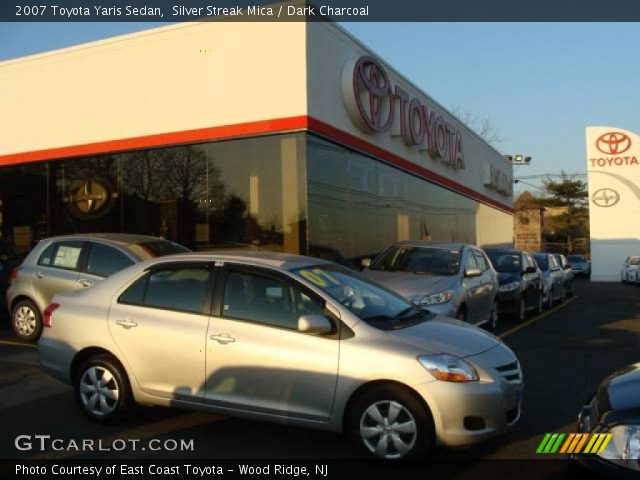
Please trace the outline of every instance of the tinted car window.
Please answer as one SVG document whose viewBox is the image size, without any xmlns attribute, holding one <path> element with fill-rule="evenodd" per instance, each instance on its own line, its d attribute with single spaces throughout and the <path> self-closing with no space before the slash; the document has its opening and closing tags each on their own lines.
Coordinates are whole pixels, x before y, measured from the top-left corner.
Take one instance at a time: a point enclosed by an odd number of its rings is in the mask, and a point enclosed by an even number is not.
<svg viewBox="0 0 640 480">
<path fill-rule="evenodd" d="M 549 269 L 548 255 L 534 255 L 534 258 L 537 264 L 541 270 L 545 271 Z"/>
<path fill-rule="evenodd" d="M 107 277 L 135 263 L 131 259 L 121 252 L 112 247 L 97 243 L 92 243 L 87 262 L 87 273 L 93 274 L 98 276 Z"/>
<path fill-rule="evenodd" d="M 369 269 L 374 270 L 410 272 L 430 275 L 445 276 L 454 275 L 458 273 L 459 267 L 459 251 L 440 248 L 401 246 L 397 246 L 391 248 L 375 259 Z"/>
<path fill-rule="evenodd" d="M 149 275 L 147 274 L 142 277 L 135 282 L 124 292 L 120 296 L 118 300 L 120 304 L 121 303 L 137 305 L 143 305 L 146 286 L 148 279 Z"/>
<path fill-rule="evenodd" d="M 147 283 L 144 302 L 145 306 L 198 313 L 202 313 L 209 277 L 209 270 L 204 268 L 190 268 L 163 270 L 152 272 Z"/>
<path fill-rule="evenodd" d="M 521 271 L 521 261 L 520 254 L 511 252 L 489 252 L 488 254 L 496 271 L 503 273 L 516 273 Z"/>
<path fill-rule="evenodd" d="M 267 325 L 297 330 L 298 318 L 305 314 L 322 314 L 324 310 L 324 302 L 313 295 L 287 283 L 271 277 L 252 273 L 232 271 L 228 274 L 225 287 L 222 316 L 250 321 Z"/>
<path fill-rule="evenodd" d="M 82 252 L 83 246 L 83 242 L 73 241 L 63 242 L 54 243 L 45 249 L 45 250 L 40 257 L 38 263 L 40 265 L 72 270 L 77 270 Z"/>
</svg>

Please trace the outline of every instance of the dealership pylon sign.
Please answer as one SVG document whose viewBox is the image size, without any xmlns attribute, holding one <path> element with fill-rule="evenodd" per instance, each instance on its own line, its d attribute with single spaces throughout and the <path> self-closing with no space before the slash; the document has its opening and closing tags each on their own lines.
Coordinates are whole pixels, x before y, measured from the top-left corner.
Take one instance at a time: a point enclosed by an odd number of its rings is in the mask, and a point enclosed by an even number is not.
<svg viewBox="0 0 640 480">
<path fill-rule="evenodd" d="M 592 279 L 599 281 L 619 281 L 621 266 L 629 255 L 640 255 L 640 224 L 637 220 L 640 204 L 640 135 L 615 127 L 587 127 L 586 133 L 589 197 L 591 247 L 592 261 Z"/>
</svg>

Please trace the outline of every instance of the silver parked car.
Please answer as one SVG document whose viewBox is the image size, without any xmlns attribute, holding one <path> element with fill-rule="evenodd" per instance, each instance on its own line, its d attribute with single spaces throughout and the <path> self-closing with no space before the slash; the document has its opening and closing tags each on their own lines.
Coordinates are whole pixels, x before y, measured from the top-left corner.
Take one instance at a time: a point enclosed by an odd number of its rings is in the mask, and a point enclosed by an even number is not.
<svg viewBox="0 0 640 480">
<path fill-rule="evenodd" d="M 499 284 L 497 275 L 486 255 L 479 249 L 469 244 L 426 241 L 404 241 L 394 245 L 382 253 L 372 262 L 366 259 L 363 261 L 364 275 L 391 288 L 416 304 L 439 314 L 456 318 L 477 325 L 486 324 L 491 329 L 495 329 L 498 321 L 497 304 L 497 296 Z"/>
<path fill-rule="evenodd" d="M 54 295 L 58 293 L 89 287 L 116 272 L 138 262 L 159 256 L 190 251 L 181 245 L 156 237 L 126 234 L 84 234 L 53 237 L 40 241 L 32 250 L 21 264 L 11 273 L 12 282 L 6 293 L 7 307 L 10 313 L 13 330 L 18 337 L 26 341 L 35 341 L 39 337 L 42 327 L 42 314 Z"/>
<path fill-rule="evenodd" d="M 575 276 L 583 276 L 590 280 L 591 274 L 591 263 L 585 255 L 568 255 L 567 259 Z"/>
<path fill-rule="evenodd" d="M 621 282 L 630 284 L 636 282 L 637 273 L 640 266 L 640 256 L 628 256 L 625 261 L 621 270 Z"/>
<path fill-rule="evenodd" d="M 551 308 L 555 301 L 562 303 L 566 300 L 565 279 L 564 273 L 554 254 L 544 253 L 533 253 L 532 255 L 543 275 L 543 301 L 546 308 Z"/>
<path fill-rule="evenodd" d="M 121 417 L 133 401 L 143 404 L 173 406 L 334 431 L 348 431 L 364 453 L 389 459 L 417 456 L 435 444 L 455 446 L 474 443 L 505 432 L 520 419 L 523 379 L 516 355 L 496 337 L 469 324 L 436 315 L 418 307 L 392 291 L 347 268 L 316 258 L 266 252 L 218 252 L 206 254 L 184 254 L 143 262 L 118 273 L 90 289 L 57 295 L 46 309 L 43 335 L 39 342 L 40 363 L 46 372 L 74 386 L 76 398 L 83 412 L 94 420 L 107 422 Z"/>
</svg>

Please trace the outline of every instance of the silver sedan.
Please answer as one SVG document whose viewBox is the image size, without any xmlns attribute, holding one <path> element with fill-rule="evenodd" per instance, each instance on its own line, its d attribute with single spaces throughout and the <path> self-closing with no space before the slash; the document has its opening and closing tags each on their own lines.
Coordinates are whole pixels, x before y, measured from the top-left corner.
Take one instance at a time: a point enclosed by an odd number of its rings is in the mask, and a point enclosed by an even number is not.
<svg viewBox="0 0 640 480">
<path fill-rule="evenodd" d="M 89 289 L 56 295 L 44 314 L 44 331 L 39 343 L 40 362 L 47 373 L 74 386 L 76 399 L 83 412 L 95 421 L 106 422 L 123 418 L 133 402 L 205 410 L 228 415 L 349 433 L 363 452 L 380 458 L 394 459 L 418 456 L 435 444 L 455 446 L 474 443 L 506 432 L 520 418 L 523 384 L 518 358 L 498 338 L 476 327 L 420 309 L 394 292 L 350 270 L 329 262 L 300 256 L 261 252 L 229 252 L 212 254 L 182 254 L 144 262 L 121 271 Z"/>
</svg>

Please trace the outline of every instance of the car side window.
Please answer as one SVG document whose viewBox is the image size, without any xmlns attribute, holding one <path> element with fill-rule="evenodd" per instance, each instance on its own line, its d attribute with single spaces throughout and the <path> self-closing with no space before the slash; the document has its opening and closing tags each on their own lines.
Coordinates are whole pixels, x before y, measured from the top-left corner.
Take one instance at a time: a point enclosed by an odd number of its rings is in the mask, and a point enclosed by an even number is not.
<svg viewBox="0 0 640 480">
<path fill-rule="evenodd" d="M 465 263 L 465 270 L 479 268 L 474 257 L 474 256 L 471 251 L 469 251 Z"/>
<path fill-rule="evenodd" d="M 489 269 L 489 267 L 482 253 L 476 250 L 473 250 L 473 255 L 475 258 L 476 263 L 479 269 L 484 272 L 485 271 Z"/>
<path fill-rule="evenodd" d="M 230 270 L 227 274 L 223 298 L 222 315 L 224 317 L 248 321 L 271 326 L 297 330 L 298 319 L 301 315 L 310 314 L 324 314 L 324 301 L 301 287 L 294 286 L 290 283 L 273 277 L 252 272 Z"/>
<path fill-rule="evenodd" d="M 209 282 L 210 270 L 204 266 L 200 268 L 196 267 L 166 269 L 154 271 L 142 277 L 135 282 L 120 295 L 118 302 L 148 307 L 202 314 Z"/>
<path fill-rule="evenodd" d="M 47 247 L 38 260 L 39 265 L 64 269 L 71 270 L 77 270 L 78 268 L 84 244 L 84 242 L 76 241 L 70 241 L 66 242 L 56 242 Z"/>
<path fill-rule="evenodd" d="M 524 256 L 526 264 L 526 268 L 533 267 L 533 268 L 537 268 L 537 266 L 535 262 L 531 256 L 527 254 L 524 255 Z"/>
<path fill-rule="evenodd" d="M 98 243 L 92 243 L 89 251 L 86 269 L 87 273 L 103 277 L 107 277 L 135 263 L 123 253 L 112 247 Z"/>
<path fill-rule="evenodd" d="M 551 256 L 549 257 L 550 261 L 550 265 L 552 270 L 560 268 L 559 267 L 558 262 L 554 256 Z"/>
</svg>

